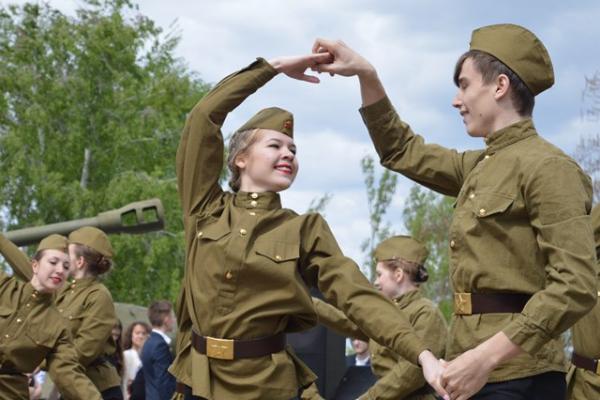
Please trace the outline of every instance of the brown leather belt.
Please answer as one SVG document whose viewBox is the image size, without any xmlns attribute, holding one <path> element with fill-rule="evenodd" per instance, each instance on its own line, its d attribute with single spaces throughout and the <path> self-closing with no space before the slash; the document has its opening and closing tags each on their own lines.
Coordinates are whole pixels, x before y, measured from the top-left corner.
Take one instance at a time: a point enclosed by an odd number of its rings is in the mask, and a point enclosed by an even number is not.
<svg viewBox="0 0 600 400">
<path fill-rule="evenodd" d="M 189 386 L 188 386 L 181 382 L 177 381 L 176 384 L 175 392 L 178 393 L 186 395 L 186 389 L 190 390 L 189 389 Z"/>
<path fill-rule="evenodd" d="M 454 315 L 467 315 L 493 313 L 520 313 L 531 297 L 529 294 L 517 293 L 454 293 Z"/>
<path fill-rule="evenodd" d="M 211 358 L 227 360 L 231 360 L 243 358 L 252 358 L 259 357 L 279 352 L 285 348 L 286 342 L 286 335 L 282 332 L 272 336 L 248 340 L 244 340 L 222 339 L 202 336 L 193 331 L 192 334 L 192 346 L 201 354 L 205 354 Z"/>
<path fill-rule="evenodd" d="M 600 375 L 600 365 L 599 360 L 586 357 L 573 353 L 571 360 L 574 365 L 579 368 L 585 369 L 594 373 Z"/>
<path fill-rule="evenodd" d="M 14 368 L 10 367 L 0 367 L 0 374 L 3 375 L 21 375 L 25 376 L 23 372 L 19 371 Z"/>
</svg>

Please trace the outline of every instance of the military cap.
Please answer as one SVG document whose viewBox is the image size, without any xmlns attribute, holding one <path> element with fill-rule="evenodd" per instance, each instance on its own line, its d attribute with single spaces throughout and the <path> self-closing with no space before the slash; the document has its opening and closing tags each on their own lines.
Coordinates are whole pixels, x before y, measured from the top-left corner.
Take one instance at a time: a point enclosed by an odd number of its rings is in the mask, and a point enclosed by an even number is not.
<svg viewBox="0 0 600 400">
<path fill-rule="evenodd" d="M 64 252 L 68 252 L 68 239 L 64 236 L 57 234 L 51 234 L 43 239 L 39 244 L 37 248 L 37 252 L 50 249 L 54 250 L 58 250 Z"/>
<path fill-rule="evenodd" d="M 292 138 L 293 138 L 293 114 L 283 109 L 276 107 L 270 107 L 262 110 L 257 113 L 241 127 L 238 130 L 238 132 L 254 129 L 268 129 L 280 132 Z"/>
<path fill-rule="evenodd" d="M 592 225 L 596 247 L 600 247 L 600 204 L 595 206 L 592 210 L 591 214 L 592 220 Z"/>
<path fill-rule="evenodd" d="M 106 234 L 101 230 L 94 227 L 88 226 L 77 229 L 69 234 L 69 243 L 83 244 L 91 248 L 106 257 L 113 257 L 113 250 L 110 242 Z"/>
<path fill-rule="evenodd" d="M 375 249 L 375 257 L 377 261 L 383 261 L 388 260 L 401 259 L 423 265 L 428 255 L 428 251 L 425 246 L 418 241 L 409 236 L 394 236 L 381 242 Z"/>
<path fill-rule="evenodd" d="M 520 26 L 512 24 L 498 24 L 481 27 L 472 32 L 470 50 L 478 50 L 492 55 L 503 63 L 518 75 L 535 96 L 554 85 L 554 74 L 551 59 L 543 43 L 530 31 Z"/>
</svg>

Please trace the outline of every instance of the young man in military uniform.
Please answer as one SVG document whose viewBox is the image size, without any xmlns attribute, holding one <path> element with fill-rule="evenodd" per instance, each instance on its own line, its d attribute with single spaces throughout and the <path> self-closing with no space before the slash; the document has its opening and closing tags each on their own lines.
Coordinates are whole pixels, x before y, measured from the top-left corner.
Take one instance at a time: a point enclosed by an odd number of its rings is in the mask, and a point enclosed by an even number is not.
<svg viewBox="0 0 600 400">
<path fill-rule="evenodd" d="M 533 33 L 517 25 L 504 24 L 483 27 L 473 32 L 469 51 L 459 59 L 454 73 L 458 91 L 452 103 L 462 116 L 469 136 L 484 138 L 486 146 L 483 150 L 462 152 L 424 143 L 396 113 L 372 64 L 341 42 L 318 39 L 312 51 L 330 53 L 335 61 L 317 67 L 317 71 L 359 77 L 363 106 L 360 111 L 383 165 L 443 194 L 458 197 L 450 233 L 450 275 L 455 293 L 455 306 L 446 355 L 451 361 L 440 379 L 452 399 L 565 399 L 565 358 L 560 335 L 593 307 L 597 294 L 595 252 L 589 215 L 591 208 L 591 180 L 573 160 L 538 135 L 531 118 L 535 97 L 554 83 L 553 67 L 545 47 Z"/>
<path fill-rule="evenodd" d="M 585 316 L 574 325 L 572 329 L 573 351 L 568 377 L 568 399 L 573 400 L 577 400 L 600 399 L 600 341 L 597 333 L 600 328 L 600 302 L 598 302 L 594 308 Z M 600 260 L 600 209 L 600 205 L 596 205 L 592 211 L 591 215 L 597 254 L 597 259 Z M 600 296 L 600 284 L 597 295 Z M 598 265 L 600 268 L 600 261 Z"/>
</svg>

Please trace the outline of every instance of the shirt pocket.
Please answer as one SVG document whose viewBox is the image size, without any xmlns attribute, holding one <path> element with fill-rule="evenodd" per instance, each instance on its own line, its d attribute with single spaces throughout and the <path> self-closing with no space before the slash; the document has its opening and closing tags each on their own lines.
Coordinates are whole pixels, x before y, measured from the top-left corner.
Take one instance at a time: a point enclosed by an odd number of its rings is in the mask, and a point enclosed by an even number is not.
<svg viewBox="0 0 600 400">
<path fill-rule="evenodd" d="M 299 248 L 297 243 L 291 243 L 278 241 L 268 242 L 264 242 L 256 243 L 256 253 L 267 258 L 273 262 L 280 264 L 291 261 L 297 260 L 299 257 Z"/>
<path fill-rule="evenodd" d="M 8 307 L 2 306 L 0 306 L 0 320 L 6 319 L 11 316 L 14 311 L 14 310 Z"/>
<path fill-rule="evenodd" d="M 199 240 L 207 239 L 208 240 L 216 241 L 222 238 L 231 232 L 230 226 L 224 221 L 220 220 L 216 220 L 212 218 L 204 218 L 196 220 L 196 238 Z"/>
<path fill-rule="evenodd" d="M 293 243 L 280 241 L 260 241 L 255 244 L 255 251 L 258 257 L 258 262 L 254 263 L 253 268 L 253 272 L 258 277 L 262 277 L 266 290 L 268 284 L 271 287 L 282 287 L 281 285 L 288 287 L 290 282 L 294 281 L 300 277 L 297 268 L 299 256 L 299 248 L 297 243 Z"/>
<path fill-rule="evenodd" d="M 477 219 L 481 219 L 498 217 L 507 212 L 515 200 L 515 196 L 499 193 L 479 193 L 472 199 L 472 211 Z"/>
</svg>

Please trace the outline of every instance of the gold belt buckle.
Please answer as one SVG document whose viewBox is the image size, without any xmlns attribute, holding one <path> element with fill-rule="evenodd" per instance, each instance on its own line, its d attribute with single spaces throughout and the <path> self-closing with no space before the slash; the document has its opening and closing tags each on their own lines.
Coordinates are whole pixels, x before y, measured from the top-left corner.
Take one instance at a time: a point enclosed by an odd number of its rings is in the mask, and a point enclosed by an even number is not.
<svg viewBox="0 0 600 400">
<path fill-rule="evenodd" d="M 228 360 L 234 360 L 234 340 L 228 339 L 223 339 L 208 337 L 206 337 L 206 353 L 208 357 L 217 359 Z"/>
<path fill-rule="evenodd" d="M 454 305 L 455 311 L 454 309 L 455 314 L 460 315 L 472 315 L 472 310 L 471 293 L 454 293 Z"/>
</svg>

